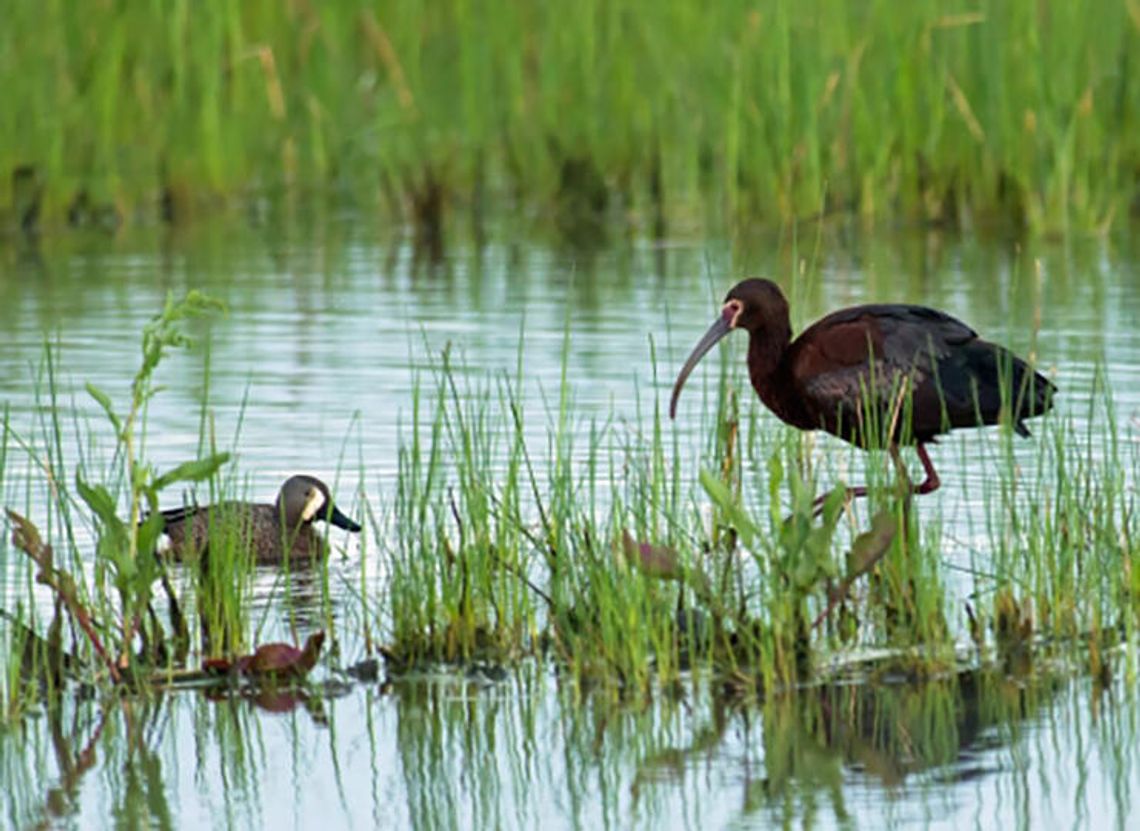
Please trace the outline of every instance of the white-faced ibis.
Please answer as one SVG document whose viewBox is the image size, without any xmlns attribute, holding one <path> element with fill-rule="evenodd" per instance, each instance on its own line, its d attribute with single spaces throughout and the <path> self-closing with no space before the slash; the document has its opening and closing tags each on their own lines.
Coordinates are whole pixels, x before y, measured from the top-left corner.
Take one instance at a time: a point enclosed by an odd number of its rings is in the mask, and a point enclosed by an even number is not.
<svg viewBox="0 0 1140 831">
<path fill-rule="evenodd" d="M 670 404 L 670 418 L 674 417 L 682 385 L 702 357 L 720 340 L 736 328 L 749 333 L 747 362 L 752 385 L 765 405 L 783 421 L 802 430 L 821 429 L 864 449 L 887 444 L 896 466 L 905 475 L 898 449 L 900 443 L 914 443 L 926 478 L 912 489 L 917 494 L 933 492 L 941 483 L 924 446 L 954 428 L 988 425 L 1007 420 L 1021 437 L 1030 435 L 1023 421 L 1051 409 L 1055 385 L 1005 348 L 981 339 L 971 327 L 941 311 L 917 305 L 875 304 L 846 308 L 823 317 L 792 340 L 787 300 L 774 282 L 748 278 L 729 290 L 719 316 L 695 347 L 676 379 Z M 849 497 L 866 496 L 866 487 L 848 488 Z"/>
<path fill-rule="evenodd" d="M 327 486 L 316 477 L 295 474 L 282 485 L 275 504 L 260 504 L 232 501 L 209 506 L 189 506 L 163 511 L 164 531 L 170 539 L 170 548 L 177 557 L 190 559 L 208 556 L 210 526 L 212 520 L 216 528 L 223 524 L 235 534 L 234 540 L 251 548 L 256 562 L 264 564 L 279 563 L 286 557 L 306 559 L 324 554 L 324 541 L 311 526 L 315 520 L 323 520 L 351 532 L 360 532 L 361 526 L 341 512 L 334 503 Z"/>
</svg>

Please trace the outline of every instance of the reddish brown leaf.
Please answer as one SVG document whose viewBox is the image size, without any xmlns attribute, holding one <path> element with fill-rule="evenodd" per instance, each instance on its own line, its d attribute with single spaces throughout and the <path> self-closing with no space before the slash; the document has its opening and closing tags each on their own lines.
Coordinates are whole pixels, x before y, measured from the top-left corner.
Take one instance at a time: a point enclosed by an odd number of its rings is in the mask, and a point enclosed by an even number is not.
<svg viewBox="0 0 1140 831">
<path fill-rule="evenodd" d="M 240 656 L 232 661 L 224 658 L 210 658 L 203 661 L 203 671 L 222 674 L 232 672 L 253 676 L 276 677 L 290 676 L 300 678 L 306 676 L 315 665 L 323 645 L 324 631 L 318 631 L 309 636 L 303 649 L 280 641 L 261 645 L 252 654 Z"/>
<path fill-rule="evenodd" d="M 231 671 L 233 664 L 229 659 L 223 658 L 208 658 L 203 660 L 202 665 L 202 670 L 207 673 L 214 674 L 225 674 Z"/>
<path fill-rule="evenodd" d="M 667 546 L 656 546 L 649 543 L 636 541 L 627 530 L 623 528 L 622 537 L 622 547 L 628 562 L 648 576 L 666 579 L 678 579 L 682 573 L 676 550 Z"/>
</svg>

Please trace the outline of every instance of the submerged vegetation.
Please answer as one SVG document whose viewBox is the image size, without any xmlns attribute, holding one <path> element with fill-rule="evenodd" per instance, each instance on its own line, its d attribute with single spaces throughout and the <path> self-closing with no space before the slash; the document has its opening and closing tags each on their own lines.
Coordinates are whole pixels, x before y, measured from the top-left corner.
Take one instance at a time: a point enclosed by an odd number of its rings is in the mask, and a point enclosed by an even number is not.
<svg viewBox="0 0 1140 831">
<path fill-rule="evenodd" d="M 953 225 L 993 225 L 1041 231 L 1104 230 L 1137 211 L 1140 162 L 1140 73 L 1135 72 L 1140 16 L 1131 2 L 864 2 L 686 3 L 585 2 L 569 4 L 486 3 L 246 2 L 227 0 L 202 11 L 189 4 L 96 4 L 78 16 L 66 3 L 17 4 L 0 27 L 0 75 L 9 79 L 0 124 L 0 201 L 10 227 L 66 223 L 107 227 L 156 215 L 177 222 L 219 204 L 316 192 L 388 207 L 415 220 L 425 246 L 440 247 L 448 214 L 469 209 L 478 219 L 498 197 L 554 208 L 560 227 L 591 233 L 602 214 L 618 214 L 651 233 L 663 234 L 670 223 L 692 224 L 694 203 L 729 221 L 805 218 L 835 211 Z"/>
<path fill-rule="evenodd" d="M 220 532 L 207 567 L 176 567 L 153 556 L 159 493 L 178 481 L 209 485 L 211 496 L 234 493 L 223 474 L 228 457 L 203 437 L 201 457 L 159 475 L 145 460 L 145 405 L 156 390 L 150 377 L 166 349 L 184 343 L 183 320 L 212 310 L 213 303 L 193 293 L 183 303 L 170 302 L 144 333 L 143 359 L 124 415 L 104 392 L 89 386 L 114 434 L 110 466 L 98 477 L 89 458 L 73 471 L 63 469 L 58 411 L 46 421 L 43 443 L 19 437 L 6 425 L 5 456 L 20 447 L 50 479 L 50 488 L 29 487 L 22 515 L 9 513 L 15 546 L 34 560 L 36 579 L 52 589 L 52 604 L 36 599 L 31 583 L 18 608 L 6 610 L 11 649 L 4 685 L 8 713 L 19 712 L 27 693 L 75 679 L 132 683 L 137 688 L 218 671 L 279 677 L 305 674 L 317 662 L 322 640 L 375 643 L 391 674 L 436 663 L 497 666 L 529 658 L 547 659 L 576 679 L 632 691 L 681 678 L 712 679 L 725 690 L 776 693 L 810 679 L 827 680 L 834 654 L 886 647 L 887 667 L 908 677 L 944 677 L 977 668 L 1023 671 L 1038 661 L 1085 666 L 1101 684 L 1111 678 L 1117 646 L 1135 642 L 1140 596 L 1133 562 L 1138 531 L 1135 486 L 1138 446 L 1109 429 L 1080 429 L 1060 412 L 1038 422 L 1029 462 L 1016 456 L 1008 430 L 987 459 L 987 525 L 973 534 L 968 556 L 941 532 L 934 502 L 901 493 L 886 453 L 866 457 L 867 504 L 847 505 L 836 453 L 821 470 L 812 440 L 771 426 L 755 407 L 743 413 L 734 387 L 723 373 L 707 415 L 705 447 L 691 460 L 663 425 L 660 400 L 638 402 L 649 414 L 645 435 L 614 418 L 582 424 L 575 413 L 575 390 L 564 369 L 558 395 L 538 414 L 525 409 L 521 374 L 478 374 L 456 363 L 449 349 L 421 375 L 399 453 L 399 476 L 389 510 L 369 515 L 378 583 L 361 576 L 357 608 L 345 618 L 290 624 L 296 645 L 265 643 L 245 596 L 256 566 L 238 535 Z M 1089 423 L 1112 422 L 1109 392 L 1099 383 L 1090 397 Z M 824 487 L 835 488 L 817 519 L 812 498 Z M 536 419 L 544 425 L 542 447 L 525 427 Z M 57 396 L 48 349 L 48 395 Z M 78 527 L 89 527 L 96 542 L 87 548 Z M 283 579 L 312 579 L 311 566 Z M 42 523 L 53 540 L 42 540 L 35 526 Z"/>
</svg>

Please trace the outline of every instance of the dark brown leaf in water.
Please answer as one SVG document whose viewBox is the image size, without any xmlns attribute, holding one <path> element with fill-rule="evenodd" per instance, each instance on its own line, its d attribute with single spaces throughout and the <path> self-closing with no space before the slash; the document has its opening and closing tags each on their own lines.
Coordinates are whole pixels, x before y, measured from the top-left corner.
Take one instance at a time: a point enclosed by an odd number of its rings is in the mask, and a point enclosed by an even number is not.
<svg viewBox="0 0 1140 831">
<path fill-rule="evenodd" d="M 278 642 L 260 645 L 252 654 L 241 656 L 232 662 L 223 658 L 212 658 L 204 660 L 202 666 L 204 671 L 214 673 L 224 673 L 232 671 L 251 676 L 280 677 L 285 676 L 304 677 L 311 671 L 319 657 L 324 638 L 324 631 L 318 631 L 309 636 L 303 649 L 290 644 Z"/>
<path fill-rule="evenodd" d="M 13 546 L 25 552 L 42 570 L 49 571 L 53 568 L 53 554 L 51 546 L 44 545 L 35 524 L 18 513 L 10 509 L 6 509 L 6 514 L 12 526 L 12 542 Z"/>
</svg>

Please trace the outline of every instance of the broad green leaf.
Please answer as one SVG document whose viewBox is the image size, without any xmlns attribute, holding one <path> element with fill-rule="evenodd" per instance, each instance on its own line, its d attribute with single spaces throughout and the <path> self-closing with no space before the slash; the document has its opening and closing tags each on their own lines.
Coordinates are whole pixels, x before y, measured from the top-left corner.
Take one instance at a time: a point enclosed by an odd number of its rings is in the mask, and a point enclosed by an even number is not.
<svg viewBox="0 0 1140 831">
<path fill-rule="evenodd" d="M 209 478 L 223 465 L 229 461 L 230 453 L 218 453 L 205 458 L 186 462 L 180 464 L 155 479 L 152 487 L 156 492 L 176 482 L 198 482 Z"/>
<path fill-rule="evenodd" d="M 121 420 L 114 410 L 110 396 L 88 381 L 85 386 L 88 393 L 102 408 L 112 425 L 117 436 L 122 436 L 122 424 Z"/>
<path fill-rule="evenodd" d="M 813 560 L 819 562 L 828 557 L 830 553 L 832 535 L 831 530 L 825 526 L 817 526 L 810 529 L 804 540 L 804 546 Z"/>
<path fill-rule="evenodd" d="M 857 536 L 853 541 L 847 557 L 847 580 L 852 581 L 871 569 L 885 554 L 894 540 L 897 530 L 896 518 L 886 511 L 880 511 L 871 519 L 871 528 Z"/>
<path fill-rule="evenodd" d="M 847 498 L 847 487 L 841 484 L 838 485 L 829 492 L 824 503 L 822 514 L 823 520 L 823 526 L 833 530 L 837 525 Z"/>
<path fill-rule="evenodd" d="M 772 454 L 768 461 L 768 482 L 769 510 L 771 519 L 774 524 L 781 521 L 782 511 L 779 492 L 784 478 L 784 469 L 779 454 Z"/>
<path fill-rule="evenodd" d="M 145 492 L 153 476 L 154 471 L 152 465 L 138 460 L 133 460 L 130 465 L 129 473 L 132 490 L 135 493 Z"/>
<path fill-rule="evenodd" d="M 796 555 L 803 546 L 810 528 L 810 524 L 807 515 L 797 513 L 790 516 L 781 525 L 779 535 L 779 545 L 789 555 Z"/>
<path fill-rule="evenodd" d="M 794 562 L 791 576 L 793 582 L 797 589 L 804 590 L 810 588 L 816 583 L 818 575 L 818 570 L 813 562 L 805 557 L 800 557 Z"/>
<path fill-rule="evenodd" d="M 788 477 L 789 487 L 791 492 L 793 509 L 796 514 L 811 514 L 814 495 L 808 488 L 797 470 L 793 466 Z"/>
<path fill-rule="evenodd" d="M 129 551 L 129 542 L 122 524 L 118 523 L 114 526 L 109 525 L 105 526 L 96 546 L 96 554 L 99 559 L 110 566 L 116 588 L 123 592 L 127 592 L 135 571 L 134 563 Z"/>
<path fill-rule="evenodd" d="M 117 514 L 117 508 L 114 500 L 107 489 L 101 484 L 89 484 L 84 481 L 81 473 L 77 471 L 76 476 L 76 487 L 81 497 L 101 521 L 106 529 L 115 528 L 122 529 L 123 525 Z"/>
<path fill-rule="evenodd" d="M 745 510 L 739 505 L 728 486 L 713 473 L 707 470 L 702 470 L 700 474 L 700 482 L 712 500 L 725 514 L 731 523 L 736 529 L 742 543 L 747 547 L 751 547 L 752 542 L 758 534 L 758 529 Z"/>
<path fill-rule="evenodd" d="M 154 551 L 159 537 L 163 533 L 165 523 L 161 514 L 156 512 L 151 512 L 139 526 L 138 537 L 138 549 L 141 555 L 148 555 Z"/>
</svg>

